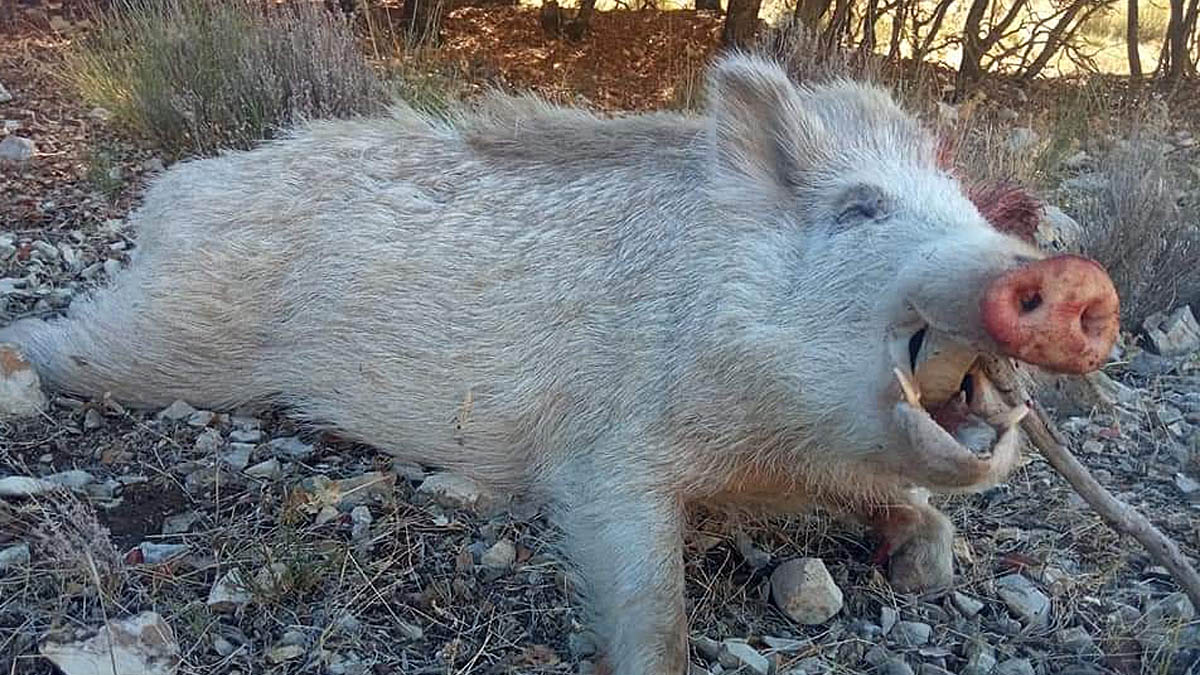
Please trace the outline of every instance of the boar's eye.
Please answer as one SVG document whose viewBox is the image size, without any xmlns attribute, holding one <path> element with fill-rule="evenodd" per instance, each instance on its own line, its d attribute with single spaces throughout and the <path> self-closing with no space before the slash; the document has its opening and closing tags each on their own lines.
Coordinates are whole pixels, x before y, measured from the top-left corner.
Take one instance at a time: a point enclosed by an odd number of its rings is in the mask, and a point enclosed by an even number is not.
<svg viewBox="0 0 1200 675">
<path fill-rule="evenodd" d="M 879 187 L 867 184 L 859 184 L 846 189 L 840 196 L 835 204 L 836 222 L 839 226 L 845 227 L 856 222 L 875 220 L 885 216 L 891 211 L 891 201 L 889 196 Z"/>
</svg>

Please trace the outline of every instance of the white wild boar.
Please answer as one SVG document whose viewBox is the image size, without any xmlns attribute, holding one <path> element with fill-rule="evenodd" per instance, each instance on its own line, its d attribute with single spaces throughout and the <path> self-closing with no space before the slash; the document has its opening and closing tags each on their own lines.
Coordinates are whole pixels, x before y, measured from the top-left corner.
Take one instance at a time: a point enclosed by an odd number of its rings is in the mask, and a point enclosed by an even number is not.
<svg viewBox="0 0 1200 675">
<path fill-rule="evenodd" d="M 938 162 L 935 140 L 878 88 L 841 81 L 806 89 L 793 84 L 775 63 L 735 54 L 711 69 L 704 115 L 652 114 L 609 119 L 528 99 L 497 97 L 442 121 L 400 107 L 390 118 L 316 123 L 261 148 L 177 165 L 156 181 L 131 221 L 140 234 L 130 269 L 57 321 L 22 321 L 0 331 L 0 340 L 15 343 L 51 388 L 153 407 L 181 398 L 211 409 L 267 399 L 404 458 L 450 469 L 551 502 L 611 666 L 619 675 L 680 674 L 688 667 L 680 534 L 687 503 L 706 501 L 786 511 L 817 503 L 872 522 L 884 538 L 893 584 L 904 590 L 944 586 L 952 579 L 951 524 L 925 501 L 926 491 L 970 490 L 1001 480 L 1016 458 L 1015 411 L 1001 407 L 974 363 L 979 353 L 999 353 L 1062 372 L 1093 371 L 1108 354 L 1117 329 L 1117 295 L 1101 266 L 1079 257 L 1051 257 L 988 224 L 1008 217 L 1001 198 L 976 206 Z"/>
</svg>

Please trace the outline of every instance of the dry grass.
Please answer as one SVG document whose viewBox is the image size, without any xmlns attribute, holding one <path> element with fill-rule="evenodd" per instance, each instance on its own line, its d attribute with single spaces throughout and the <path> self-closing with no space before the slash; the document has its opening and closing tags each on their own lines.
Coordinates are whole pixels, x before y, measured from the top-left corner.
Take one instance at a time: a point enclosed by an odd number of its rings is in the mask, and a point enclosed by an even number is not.
<svg viewBox="0 0 1200 675">
<path fill-rule="evenodd" d="M 116 121 L 149 138 L 173 155 L 210 155 L 223 148 L 246 148 L 305 118 L 347 116 L 377 110 L 386 100 L 385 90 L 361 52 L 345 19 L 312 3 L 292 3 L 265 8 L 254 0 L 115 0 L 112 10 L 96 16 L 96 30 L 90 31 L 65 60 L 64 75 L 88 103 L 111 111 Z"/>
</svg>

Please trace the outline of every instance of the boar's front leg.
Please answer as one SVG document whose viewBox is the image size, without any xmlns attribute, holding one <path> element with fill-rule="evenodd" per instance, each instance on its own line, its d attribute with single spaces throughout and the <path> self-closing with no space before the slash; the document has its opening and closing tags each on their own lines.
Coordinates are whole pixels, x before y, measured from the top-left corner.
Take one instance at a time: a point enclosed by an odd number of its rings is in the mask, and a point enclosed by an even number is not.
<svg viewBox="0 0 1200 675">
<path fill-rule="evenodd" d="M 569 485 L 561 486 L 557 521 L 564 531 L 565 551 L 576 573 L 576 580 L 601 642 L 604 655 L 613 675 L 679 675 L 687 672 L 687 621 L 684 609 L 684 574 L 682 554 L 683 510 L 676 496 L 646 483 L 643 477 L 622 472 L 618 477 L 591 470 L 579 470 Z"/>
<path fill-rule="evenodd" d="M 868 519 L 883 540 L 876 557 L 876 564 L 888 563 L 888 578 L 894 589 L 901 592 L 918 592 L 943 590 L 951 585 L 953 577 L 953 544 L 954 528 L 947 517 L 928 503 L 928 493 L 922 489 L 913 489 L 904 494 L 898 502 L 877 506 L 869 512 Z"/>
</svg>

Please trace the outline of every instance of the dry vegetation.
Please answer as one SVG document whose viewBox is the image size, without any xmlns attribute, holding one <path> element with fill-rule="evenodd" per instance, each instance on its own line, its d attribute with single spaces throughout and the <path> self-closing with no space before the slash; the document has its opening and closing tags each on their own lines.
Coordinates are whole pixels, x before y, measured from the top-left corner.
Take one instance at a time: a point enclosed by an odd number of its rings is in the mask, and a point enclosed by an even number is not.
<svg viewBox="0 0 1200 675">
<path fill-rule="evenodd" d="M 197 445 L 202 428 L 95 404 L 59 399 L 46 419 L 0 429 L 0 465 L 5 473 L 34 474 L 79 467 L 120 484 L 121 499 L 81 501 L 64 493 L 14 505 L 0 500 L 0 548 L 16 540 L 31 542 L 33 561 L 0 575 L 0 672 L 43 674 L 50 668 L 34 655 L 43 636 L 152 607 L 169 618 L 183 645 L 183 673 L 585 673 L 591 654 L 586 631 L 572 605 L 547 525 L 534 508 L 521 504 L 484 515 L 439 505 L 419 495 L 402 473 L 358 504 L 336 502 L 334 517 L 323 521 L 301 497 L 322 477 L 348 479 L 394 468 L 374 451 L 306 431 L 270 414 L 261 416 L 263 439 L 299 436 L 314 444 L 312 455 L 287 461 L 281 478 L 253 480 L 223 465 L 223 451 Z M 542 37 L 534 14 L 517 7 L 458 10 L 447 17 L 445 41 L 435 50 L 408 51 L 384 25 L 369 23 L 354 35 L 341 20 L 314 8 L 248 13 L 248 0 L 116 0 L 124 11 L 102 21 L 67 49 L 65 77 L 84 108 L 104 107 L 122 132 L 85 135 L 72 156 L 72 184 L 103 192 L 110 207 L 73 220 L 30 215 L 47 201 L 48 179 L 12 174 L 23 195 L 2 206 L 8 230 L 66 241 L 73 229 L 101 256 L 117 255 L 110 245 L 133 238 L 100 227 L 135 200 L 140 183 L 117 169 L 154 153 L 171 159 L 251 145 L 306 117 L 375 111 L 390 93 L 436 111 L 491 86 L 532 89 L 559 101 L 582 100 L 607 110 L 695 108 L 702 96 L 695 76 L 715 50 L 720 18 L 698 12 L 614 12 L 596 20 L 591 42 L 582 47 Z M 951 103 L 953 72 L 819 46 L 813 34 L 782 27 L 766 36 L 766 48 L 785 59 L 800 80 L 847 74 L 888 83 L 956 142 L 959 170 L 971 180 L 1020 179 L 1076 217 L 1084 229 L 1083 248 L 1108 264 L 1125 300 L 1127 323 L 1187 301 L 1200 309 L 1200 188 L 1194 149 L 1178 141 L 1196 129 L 1192 116 L 1167 112 L 1178 102 L 1129 92 L 1103 78 L 1027 84 L 996 76 L 963 102 Z M 1017 568 L 1056 590 L 1054 625 L 990 639 L 1004 655 L 1042 653 L 1049 673 L 1076 661 L 1055 642 L 1059 627 L 1085 626 L 1107 656 L 1089 661 L 1115 672 L 1180 672 L 1171 643 L 1139 641 L 1149 619 L 1112 609 L 1148 603 L 1170 587 L 1138 550 L 1087 515 L 1042 462 L 1033 461 L 1007 486 L 980 496 L 946 500 L 947 512 L 964 535 L 956 548 L 964 592 L 995 602 L 994 577 Z M 954 646 L 951 654 L 920 657 L 956 666 L 972 640 L 992 629 L 990 609 L 973 623 L 954 623 L 951 604 L 894 596 L 873 566 L 862 533 L 817 517 L 742 523 L 752 543 L 776 561 L 802 552 L 835 561 L 835 577 L 847 594 L 846 620 L 815 629 L 792 625 L 766 600 L 766 568 L 755 567 L 728 525 L 701 515 L 687 556 L 689 605 L 696 633 L 711 636 L 789 636 L 799 646 L 775 654 L 780 671 L 821 658 L 827 672 L 851 673 L 872 644 L 857 628 L 885 607 L 937 625 L 937 643 Z M 1131 445 L 1106 440 L 1105 453 L 1088 459 L 1195 553 L 1200 547 L 1193 511 L 1172 502 L 1160 479 L 1170 446 L 1168 431 L 1147 421 L 1148 432 Z M 204 604 L 211 585 L 235 567 L 249 578 L 253 600 L 235 614 L 214 614 Z M 516 542 L 516 571 L 497 572 L 480 565 L 481 552 L 501 539 Z M 144 542 L 186 545 L 187 554 L 151 564 L 126 555 Z M 0 50 L 0 58 L 56 71 L 57 44 L 37 53 Z M 1098 40 L 1121 34 L 1117 9 L 1089 20 L 1085 33 Z M 0 321 L 48 309 L 23 296 L 0 308 Z M 0 278 L 30 275 L 28 257 L 0 262 Z M 240 427 L 238 420 L 219 415 L 207 426 L 225 437 Z M 1009 142 L 1013 128 L 1034 130 L 1037 140 L 1015 150 Z M 1099 189 L 1063 189 L 1063 182 L 1087 174 Z M 356 531 L 351 507 L 366 506 L 373 520 Z M 299 642 L 304 656 L 277 660 L 279 648 Z M 1111 428 L 1136 423 L 1099 416 L 1084 421 Z M 53 196 L 65 211 L 78 206 L 77 193 Z M 189 513 L 193 521 L 177 531 L 168 520 Z M 99 411 L 99 426 L 84 424 L 90 409 Z M 1189 460 L 1200 474 L 1200 450 Z"/>
</svg>

